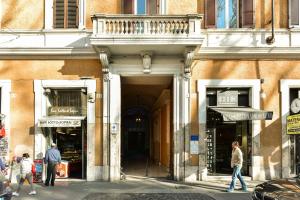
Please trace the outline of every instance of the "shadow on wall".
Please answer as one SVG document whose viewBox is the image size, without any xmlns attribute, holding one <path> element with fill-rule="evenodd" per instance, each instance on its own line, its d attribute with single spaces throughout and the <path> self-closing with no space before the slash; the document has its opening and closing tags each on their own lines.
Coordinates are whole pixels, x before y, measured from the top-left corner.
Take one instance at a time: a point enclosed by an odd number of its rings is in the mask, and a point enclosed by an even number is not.
<svg viewBox="0 0 300 200">
<path fill-rule="evenodd" d="M 99 60 L 65 60 L 64 64 L 61 69 L 57 70 L 63 75 L 74 75 L 80 77 L 85 77 L 83 76 L 94 78 L 101 78 L 102 76 L 102 74 L 100 62 Z"/>
<path fill-rule="evenodd" d="M 276 120 L 271 124 L 265 127 L 265 123 L 266 122 L 262 121 L 262 130 L 260 134 L 256 137 L 260 137 L 260 156 L 262 156 L 263 160 L 263 161 L 262 165 L 265 171 L 265 179 L 269 179 L 280 178 L 282 169 L 281 168 L 282 164 L 281 163 L 281 150 L 282 152 L 281 145 L 281 118 L 279 118 Z"/>
<path fill-rule="evenodd" d="M 26 1 L 7 1 L 7 6 L 2 14 L 2 18 L 1 27 L 4 29 L 16 29 L 14 28 L 21 29 L 39 29 L 43 28 L 43 23 L 44 15 L 44 10 L 42 9 L 38 9 L 44 4 L 41 4 L 37 5 L 34 1 L 30 2 Z M 34 9 L 40 14 L 36 15 L 27 15 L 33 10 L 31 9 Z M 16 27 L 14 24 L 17 22 L 19 26 L 20 25 L 23 27 Z M 28 21 L 29 18 L 31 22 L 31 25 Z M 32 17 L 35 17 L 35 20 L 32 20 Z M 17 16 L 20 15 L 20 17 Z M 22 23 L 25 22 L 27 23 Z M 25 25 L 26 27 L 23 26 Z"/>
</svg>

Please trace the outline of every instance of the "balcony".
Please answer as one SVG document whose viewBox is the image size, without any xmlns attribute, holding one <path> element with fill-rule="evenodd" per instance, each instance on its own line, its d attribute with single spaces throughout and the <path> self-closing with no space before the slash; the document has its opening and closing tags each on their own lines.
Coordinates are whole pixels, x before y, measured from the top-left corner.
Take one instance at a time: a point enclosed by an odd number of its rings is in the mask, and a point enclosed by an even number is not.
<svg viewBox="0 0 300 200">
<path fill-rule="evenodd" d="M 202 15 L 157 15 L 153 16 L 141 15 L 107 15 L 97 14 L 92 16 L 93 24 L 93 33 L 91 37 L 91 44 L 95 46 L 107 46 L 113 54 L 135 54 L 141 51 L 147 50 L 154 51 L 161 54 L 178 54 L 183 52 L 185 47 L 190 46 L 197 46 L 201 45 L 203 41 L 203 37 L 201 34 L 201 25 L 203 17 Z"/>
</svg>

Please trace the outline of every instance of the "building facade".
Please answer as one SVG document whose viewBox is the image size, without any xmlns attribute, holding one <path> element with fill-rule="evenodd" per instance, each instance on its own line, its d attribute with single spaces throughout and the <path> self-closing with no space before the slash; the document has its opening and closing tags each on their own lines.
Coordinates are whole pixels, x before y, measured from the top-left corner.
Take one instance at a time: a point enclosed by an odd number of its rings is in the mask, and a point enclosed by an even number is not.
<svg viewBox="0 0 300 200">
<path fill-rule="evenodd" d="M 27 152 L 36 159 L 42 159 L 51 142 L 57 143 L 68 166 L 69 176 L 89 180 L 120 180 L 123 168 L 129 175 L 131 167 L 137 161 L 136 167 L 142 165 L 142 172 L 132 172 L 148 176 L 157 176 L 151 169 L 158 167 L 162 176 L 170 176 L 174 179 L 187 181 L 212 179 L 218 176 L 230 174 L 231 141 L 238 140 L 244 153 L 243 173 L 255 180 L 270 179 L 293 176 L 297 171 L 300 161 L 300 137 L 287 131 L 287 117 L 298 113 L 297 104 L 300 87 L 300 61 L 299 0 L 109 0 L 96 1 L 90 0 L 5 0 L 0 2 L 1 14 L 0 50 L 1 124 L 1 156 L 8 160 L 13 156 Z"/>
</svg>

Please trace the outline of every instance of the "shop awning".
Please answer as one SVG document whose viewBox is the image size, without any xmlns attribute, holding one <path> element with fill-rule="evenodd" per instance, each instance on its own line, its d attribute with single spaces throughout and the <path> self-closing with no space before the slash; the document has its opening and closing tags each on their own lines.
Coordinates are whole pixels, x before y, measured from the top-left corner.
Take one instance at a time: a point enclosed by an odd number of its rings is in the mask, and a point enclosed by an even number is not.
<svg viewBox="0 0 300 200">
<path fill-rule="evenodd" d="M 85 119 L 85 117 L 83 116 L 48 116 L 50 117 L 45 117 L 38 120 L 38 127 L 80 127 L 81 125 L 81 120 Z"/>
<path fill-rule="evenodd" d="M 235 108 L 229 107 L 231 108 L 223 107 L 208 107 L 211 109 L 221 114 L 224 121 L 233 121 L 252 120 L 271 120 L 273 115 L 273 112 L 269 111 L 260 110 L 247 107 L 233 107 Z"/>
</svg>

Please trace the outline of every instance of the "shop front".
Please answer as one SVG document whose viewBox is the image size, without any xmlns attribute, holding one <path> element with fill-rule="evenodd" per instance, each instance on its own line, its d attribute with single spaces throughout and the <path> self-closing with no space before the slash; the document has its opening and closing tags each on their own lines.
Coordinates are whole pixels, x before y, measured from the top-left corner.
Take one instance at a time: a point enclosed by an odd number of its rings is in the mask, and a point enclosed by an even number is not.
<svg viewBox="0 0 300 200">
<path fill-rule="evenodd" d="M 243 175 L 251 176 L 254 179 L 259 179 L 259 175 L 257 169 L 261 168 L 259 160 L 259 138 L 260 127 L 259 125 L 261 120 L 271 120 L 273 113 L 259 109 L 259 98 L 260 84 L 259 80 L 247 80 L 243 81 L 235 80 L 198 80 L 199 106 L 204 108 L 205 114 L 201 112 L 199 117 L 201 121 L 202 129 L 200 129 L 200 137 L 205 138 L 206 144 L 204 144 L 206 149 L 204 162 L 199 165 L 202 166 L 206 166 L 207 170 L 206 174 L 202 174 L 202 179 L 205 179 L 205 176 L 225 175 L 230 175 L 232 171 L 230 163 L 232 149 L 230 144 L 234 141 L 238 141 L 244 156 L 244 161 L 242 171 Z M 241 82 L 248 83 L 242 85 Z"/>
<path fill-rule="evenodd" d="M 5 162 L 8 161 L 9 154 L 9 150 L 10 130 L 10 101 L 11 81 L 9 80 L 0 80 L 0 156 Z"/>
<path fill-rule="evenodd" d="M 282 106 L 281 104 L 282 110 L 282 156 L 282 174 L 283 178 L 291 177 L 292 176 L 296 176 L 300 171 L 300 80 L 281 80 L 281 94 Z"/>
<path fill-rule="evenodd" d="M 62 81 L 68 84 L 58 87 L 59 81 L 35 81 L 35 86 L 38 90 L 39 85 L 42 92 L 39 93 L 42 95 L 41 102 L 36 101 L 36 107 L 40 105 L 39 110 L 43 113 L 36 119 L 35 154 L 35 158 L 39 159 L 43 158 L 46 150 L 50 147 L 51 143 L 56 143 L 62 158 L 62 164 L 58 167 L 57 178 L 75 178 L 93 180 L 97 178 L 94 172 L 95 168 L 92 164 L 95 156 L 94 154 L 93 143 L 95 128 L 93 121 L 95 116 L 94 97 L 95 81 L 91 80 L 81 80 L 77 81 Z M 92 137 L 88 140 L 88 134 Z"/>
</svg>

